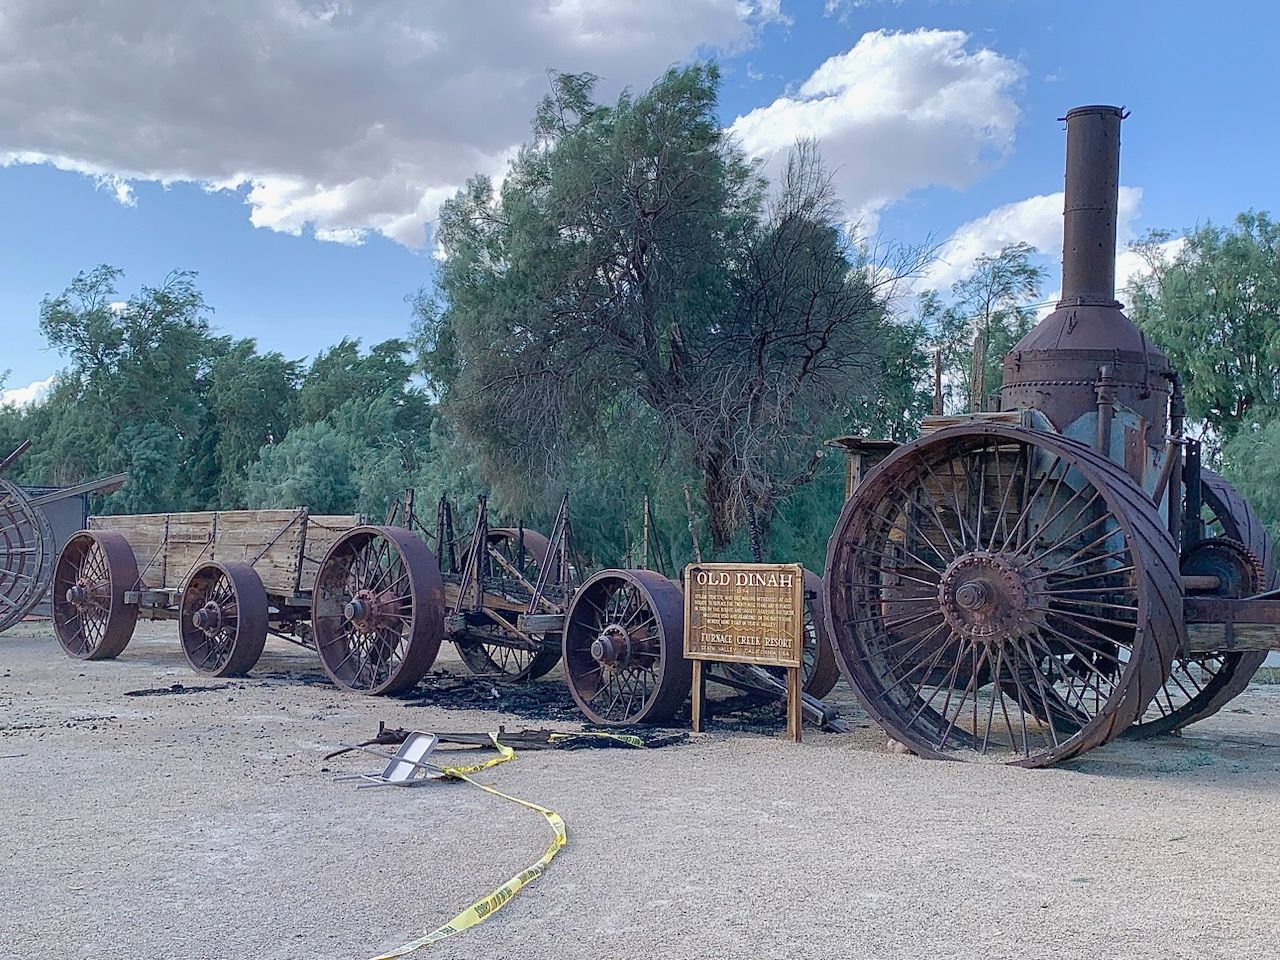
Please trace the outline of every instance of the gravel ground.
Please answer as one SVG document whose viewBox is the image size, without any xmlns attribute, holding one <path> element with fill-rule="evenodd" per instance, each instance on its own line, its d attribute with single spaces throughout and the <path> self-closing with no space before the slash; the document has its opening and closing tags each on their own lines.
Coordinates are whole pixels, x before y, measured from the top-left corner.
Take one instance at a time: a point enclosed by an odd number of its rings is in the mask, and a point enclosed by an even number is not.
<svg viewBox="0 0 1280 960">
<path fill-rule="evenodd" d="M 480 776 L 504 791 L 550 806 L 566 820 L 571 840 L 546 875 L 487 923 L 417 954 L 423 957 L 618 960 L 625 958 L 1162 958 L 1274 958 L 1280 938 L 1280 826 L 1275 818 L 1280 781 L 1280 687 L 1255 686 L 1223 713 L 1179 738 L 1111 745 L 1067 766 L 1044 771 L 930 762 L 892 753 L 870 725 L 846 735 L 809 733 L 799 747 L 764 735 L 712 733 L 661 751 L 533 752 Z M 45 625 L 25 624 L 0 637 L 0 955 L 10 958 L 363 958 L 437 925 L 539 857 L 550 836 L 540 816 L 461 784 L 433 784 L 418 790 L 357 789 L 333 776 L 381 766 L 375 758 L 321 760 L 335 745 L 373 735 L 379 721 L 418 729 L 473 730 L 544 725 L 502 715 L 347 696 L 324 684 L 311 655 L 272 640 L 254 678 L 224 686 L 187 670 L 170 624 L 144 625 L 116 662 L 79 663 L 62 656 Z M 125 692 L 179 684 L 184 693 L 129 697 Z"/>
</svg>

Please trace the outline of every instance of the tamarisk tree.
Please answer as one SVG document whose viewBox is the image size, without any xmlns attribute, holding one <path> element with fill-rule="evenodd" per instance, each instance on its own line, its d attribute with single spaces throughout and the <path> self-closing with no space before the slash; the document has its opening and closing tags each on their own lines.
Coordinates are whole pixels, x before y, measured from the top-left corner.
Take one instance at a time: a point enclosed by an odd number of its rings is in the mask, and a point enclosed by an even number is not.
<svg viewBox="0 0 1280 960">
<path fill-rule="evenodd" d="M 897 247 L 882 256 L 852 241 L 814 145 L 799 143 L 771 187 L 720 127 L 715 115 L 718 75 L 714 65 L 671 70 L 642 95 L 623 94 L 612 106 L 593 101 L 593 76 L 558 75 L 535 117 L 533 137 L 511 165 L 501 187 L 476 176 L 442 211 L 437 238 L 444 254 L 434 296 L 417 301 L 423 367 L 451 420 L 484 462 L 484 472 L 512 496 L 560 479 L 573 459 L 620 443 L 604 435 L 627 404 L 644 403 L 656 416 L 658 442 L 696 466 L 713 540 L 722 547 L 752 508 L 767 522 L 778 502 L 814 474 L 828 431 L 903 420 L 903 411 L 885 411 L 879 397 L 916 404 L 921 391 L 880 390 L 904 338 L 886 308 L 901 281 L 924 266 L 921 253 Z"/>
</svg>

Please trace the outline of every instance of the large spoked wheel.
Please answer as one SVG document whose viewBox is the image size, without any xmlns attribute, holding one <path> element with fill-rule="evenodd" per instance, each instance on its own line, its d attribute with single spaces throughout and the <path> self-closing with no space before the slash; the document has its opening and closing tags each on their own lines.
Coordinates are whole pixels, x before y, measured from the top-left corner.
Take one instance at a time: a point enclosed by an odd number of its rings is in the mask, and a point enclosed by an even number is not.
<svg viewBox="0 0 1280 960">
<path fill-rule="evenodd" d="M 191 576 L 181 595 L 179 625 L 181 646 L 186 657 L 195 670 L 215 676 L 243 676 L 256 664 L 263 650 L 268 630 L 268 599 L 260 577 L 249 564 L 208 562 L 199 567 Z"/>
<path fill-rule="evenodd" d="M 433 664 L 443 638 L 443 587 L 436 561 L 423 542 L 402 527 L 362 526 L 351 529 L 331 545 L 318 569 L 312 604 L 313 637 L 324 670 L 340 688 L 368 694 L 396 694 L 412 689 Z"/>
<path fill-rule="evenodd" d="M 53 574 L 55 546 L 54 534 L 42 509 L 34 505 L 19 488 L 0 478 L 0 633 L 22 620 L 44 597 Z"/>
<path fill-rule="evenodd" d="M 1111 740 L 1136 720 L 1163 682 L 1183 634 L 1178 559 L 1174 544 L 1149 498 L 1120 467 L 1070 438 L 1011 426 L 963 424 L 900 447 L 870 474 L 844 510 L 829 544 L 826 583 L 830 627 L 843 672 L 868 712 L 895 738 L 926 757 L 993 760 L 1039 767 L 1071 757 Z"/>
<path fill-rule="evenodd" d="M 522 640 L 507 637 L 495 627 L 483 632 L 471 631 L 456 643 L 460 657 L 473 674 L 500 676 L 513 681 L 533 680 L 545 675 L 559 662 L 561 655 L 561 634 L 533 635 L 527 638 L 535 646 L 531 650 Z M 520 547 L 520 530 L 513 528 L 496 528 L 489 531 L 488 540 L 494 577 L 489 586 L 510 595 L 512 601 L 522 606 L 527 602 L 531 591 L 524 583 L 536 585 L 551 545 L 545 536 L 533 530 L 523 530 L 523 551 Z M 492 640 L 485 640 L 485 634 L 492 635 Z M 504 583 L 511 588 L 503 591 Z"/>
<path fill-rule="evenodd" d="M 603 570 L 588 579 L 575 594 L 567 616 L 563 645 L 566 677 L 572 696 L 589 720 L 606 725 L 657 724 L 669 721 L 691 691 L 692 664 L 683 657 L 683 594 L 679 587 L 652 570 Z"/>
<path fill-rule="evenodd" d="M 1183 559 L 1183 573 L 1227 573 L 1216 568 L 1224 564 L 1240 567 L 1245 576 L 1221 576 L 1224 587 L 1215 593 L 1225 596 L 1242 596 L 1274 588 L 1277 584 L 1272 544 L 1263 524 L 1246 501 L 1227 480 L 1209 470 L 1202 470 L 1203 536 L 1210 538 L 1202 548 L 1193 547 Z M 1265 650 L 1230 653 L 1209 653 L 1175 659 L 1168 679 L 1138 722 L 1129 731 L 1132 736 L 1145 737 L 1172 732 L 1214 714 L 1243 691 L 1266 658 Z M 1227 538 L 1239 544 L 1246 553 L 1232 563 L 1222 549 L 1212 544 L 1215 538 Z"/>
<path fill-rule="evenodd" d="M 120 655 L 126 647 L 136 626 L 139 606 L 125 603 L 125 592 L 136 589 L 139 579 L 137 563 L 133 550 L 121 534 L 108 531 L 81 531 L 70 538 L 60 552 L 54 569 L 52 602 L 55 634 L 62 648 L 73 657 L 88 660 L 112 659 Z"/>
<path fill-rule="evenodd" d="M 802 650 L 801 674 L 802 692 L 820 700 L 829 693 L 839 679 L 839 665 L 827 631 L 825 609 L 825 594 L 822 579 L 819 575 L 805 569 L 803 628 L 804 644 Z M 785 680 L 785 669 L 770 667 L 770 672 L 780 680 Z"/>
</svg>

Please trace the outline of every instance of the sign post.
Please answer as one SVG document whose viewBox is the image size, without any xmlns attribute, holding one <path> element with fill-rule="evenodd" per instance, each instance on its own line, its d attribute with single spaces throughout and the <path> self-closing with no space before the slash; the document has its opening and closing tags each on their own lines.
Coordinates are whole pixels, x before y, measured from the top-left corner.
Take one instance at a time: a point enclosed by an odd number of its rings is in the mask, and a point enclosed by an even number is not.
<svg viewBox="0 0 1280 960">
<path fill-rule="evenodd" d="M 750 664 L 787 669 L 787 738 L 798 743 L 801 738 L 801 674 L 803 645 L 804 573 L 800 564 L 696 563 L 685 567 L 685 657 L 693 661 L 693 687 L 692 724 L 694 732 L 701 732 L 705 703 L 705 665 L 707 661 Z"/>
</svg>

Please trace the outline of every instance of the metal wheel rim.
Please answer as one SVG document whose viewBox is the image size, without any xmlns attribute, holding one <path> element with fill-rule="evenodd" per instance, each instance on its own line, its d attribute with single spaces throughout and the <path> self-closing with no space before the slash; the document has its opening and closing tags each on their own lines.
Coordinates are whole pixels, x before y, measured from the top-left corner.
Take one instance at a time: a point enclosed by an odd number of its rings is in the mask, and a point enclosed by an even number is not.
<svg viewBox="0 0 1280 960">
<path fill-rule="evenodd" d="M 839 666 L 826 625 L 825 590 L 821 576 L 805 569 L 805 582 L 806 598 L 803 625 L 806 639 L 803 653 L 802 678 L 804 692 L 819 699 L 824 698 L 834 687 L 840 676 Z M 808 593 L 813 593 L 813 598 L 809 598 Z"/>
<path fill-rule="evenodd" d="M 683 657 L 683 598 L 680 589 L 658 573 L 642 570 L 603 570 L 591 577 L 577 590 L 567 616 L 563 644 L 566 681 L 577 704 L 592 722 L 607 725 L 652 724 L 668 721 L 690 692 L 691 664 Z M 612 662 L 598 658 L 592 647 L 607 632 L 616 649 L 625 646 L 625 652 Z M 624 636 L 618 637 L 612 628 L 620 627 Z"/>
<path fill-rule="evenodd" d="M 256 663 L 265 643 L 268 625 L 268 601 L 261 580 L 249 565 L 212 562 L 203 565 L 192 574 L 183 590 L 179 608 L 180 642 L 185 656 L 195 670 L 215 676 L 232 676 L 244 674 Z"/>
<path fill-rule="evenodd" d="M 1080 443 L 1055 435 L 1000 425 L 950 427 L 899 449 L 874 470 L 845 508 L 829 545 L 827 571 L 828 624 L 843 672 L 866 709 L 891 735 L 927 757 L 995 760 L 1037 767 L 1067 758 L 1110 740 L 1133 721 L 1162 682 L 1183 628 L 1176 551 L 1151 502 L 1123 470 Z M 1029 504 L 1011 517 L 1007 502 L 1016 488 Z M 1036 516 L 1050 532 L 1043 542 L 1029 535 Z M 898 540 L 891 549 L 905 562 L 883 565 L 896 529 Z M 1039 474 L 1018 466 L 1030 461 L 1036 451 Z M 999 508 L 993 503 L 992 487 L 1004 495 Z M 967 528 L 945 517 L 965 514 Z M 929 488 L 948 501 L 940 507 Z M 977 579 L 984 589 L 967 589 Z"/>
<path fill-rule="evenodd" d="M 443 637 L 443 587 L 437 565 L 424 544 L 406 529 L 365 525 L 350 530 L 332 544 L 318 569 L 312 604 L 312 625 L 315 645 L 326 673 L 341 688 L 368 694 L 393 694 L 413 688 L 433 663 Z"/>
<path fill-rule="evenodd" d="M 1128 734 L 1139 738 L 1171 733 L 1214 714 L 1243 691 L 1267 657 L 1265 650 L 1231 653 L 1208 653 L 1185 658 L 1175 657 L 1167 679 Z M 1208 536 L 1220 535 L 1238 541 L 1251 551 L 1261 564 L 1265 590 L 1277 586 L 1273 547 L 1264 525 L 1247 502 L 1230 483 L 1213 471 L 1202 469 L 1202 495 Z"/>
<path fill-rule="evenodd" d="M 0 633 L 21 621 L 41 600 L 49 589 L 54 567 L 54 535 L 43 510 L 35 506 L 17 486 L 0 477 Z"/>
<path fill-rule="evenodd" d="M 107 531 L 81 531 L 70 538 L 60 552 L 53 575 L 53 607 L 55 635 L 63 649 L 77 659 L 109 659 L 119 655 L 129 642 L 137 622 L 138 606 L 124 603 L 124 593 L 135 588 L 139 580 L 136 559 L 130 546 L 121 534 Z"/>
</svg>

